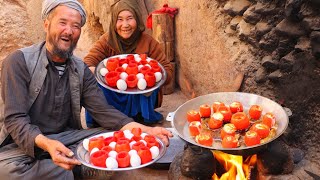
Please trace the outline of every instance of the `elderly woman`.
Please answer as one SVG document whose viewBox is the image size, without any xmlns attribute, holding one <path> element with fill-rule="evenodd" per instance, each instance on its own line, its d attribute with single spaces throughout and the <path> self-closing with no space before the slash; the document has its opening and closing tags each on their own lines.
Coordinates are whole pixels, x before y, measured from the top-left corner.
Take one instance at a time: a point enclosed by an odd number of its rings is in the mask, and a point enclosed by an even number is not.
<svg viewBox="0 0 320 180">
<path fill-rule="evenodd" d="M 166 58 L 158 42 L 144 32 L 145 29 L 138 6 L 135 0 L 121 0 L 112 5 L 111 10 L 111 23 L 108 32 L 102 35 L 92 48 L 84 59 L 84 62 L 88 65 L 92 72 L 94 72 L 95 68 L 102 60 L 111 56 L 122 54 L 147 54 L 147 56 L 158 61 L 163 66 L 167 73 L 166 85 L 172 78 L 172 67 L 170 63 Z M 159 113 L 153 110 L 161 106 L 163 94 L 161 88 L 154 91 L 150 94 L 138 95 L 130 95 L 117 93 L 100 86 L 103 90 L 108 103 L 112 105 L 119 110 L 138 121 L 144 123 L 154 123 L 162 119 L 164 117 Z M 91 117 L 90 114 L 86 113 L 87 124 L 94 122 Z"/>
</svg>

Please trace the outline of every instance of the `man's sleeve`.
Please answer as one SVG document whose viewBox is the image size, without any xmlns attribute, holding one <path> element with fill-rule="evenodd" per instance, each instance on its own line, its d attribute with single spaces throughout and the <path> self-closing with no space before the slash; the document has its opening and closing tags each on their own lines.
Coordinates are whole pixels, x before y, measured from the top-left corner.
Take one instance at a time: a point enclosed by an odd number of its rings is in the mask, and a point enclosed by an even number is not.
<svg viewBox="0 0 320 180">
<path fill-rule="evenodd" d="M 133 121 L 133 120 L 107 103 L 106 99 L 103 94 L 102 90 L 98 87 L 97 82 L 94 76 L 91 72 L 88 67 L 85 68 L 84 77 L 82 100 L 82 103 L 85 108 L 91 115 L 96 122 L 101 126 L 107 129 L 114 130 L 118 130 L 122 127 L 128 123 Z"/>
<path fill-rule="evenodd" d="M 31 124 L 30 118 L 28 114 L 29 110 L 28 103 L 28 89 L 30 81 L 30 77 L 22 51 L 16 51 L 5 59 L 2 64 L 1 81 L 2 86 L 1 93 L 4 103 L 4 115 L 5 117 L 4 124 L 8 132 L 11 136 L 15 143 L 28 155 L 34 157 L 35 137 L 39 134 L 41 134 L 41 132 L 37 126 Z"/>
</svg>

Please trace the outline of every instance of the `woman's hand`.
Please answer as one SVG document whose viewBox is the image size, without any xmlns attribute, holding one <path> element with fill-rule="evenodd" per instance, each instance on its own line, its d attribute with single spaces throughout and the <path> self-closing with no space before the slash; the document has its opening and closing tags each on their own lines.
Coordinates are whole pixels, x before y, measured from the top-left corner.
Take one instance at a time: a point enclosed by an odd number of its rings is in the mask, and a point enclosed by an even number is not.
<svg viewBox="0 0 320 180">
<path fill-rule="evenodd" d="M 50 139 L 41 134 L 39 134 L 35 139 L 35 141 L 36 145 L 49 153 L 54 163 L 55 164 L 67 170 L 72 170 L 75 165 L 81 165 L 81 162 L 77 160 L 74 156 L 74 154 L 71 150 L 66 147 L 60 142 L 59 141 Z"/>
<path fill-rule="evenodd" d="M 141 128 L 142 132 L 145 132 L 151 135 L 157 136 L 157 137 L 161 139 L 166 146 L 169 146 L 169 137 L 173 137 L 173 135 L 170 131 L 165 128 L 161 127 L 152 127 L 146 126 L 136 122 L 131 122 L 122 127 L 121 130 L 127 130 L 125 129 L 132 130 L 133 127 L 137 128 Z"/>
</svg>

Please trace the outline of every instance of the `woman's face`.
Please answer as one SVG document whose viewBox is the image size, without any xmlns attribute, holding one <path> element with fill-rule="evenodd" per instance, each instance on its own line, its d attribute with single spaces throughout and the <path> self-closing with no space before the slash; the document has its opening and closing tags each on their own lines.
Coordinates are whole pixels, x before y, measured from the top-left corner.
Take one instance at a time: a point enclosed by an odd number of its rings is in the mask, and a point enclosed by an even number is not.
<svg viewBox="0 0 320 180">
<path fill-rule="evenodd" d="M 121 11 L 118 16 L 116 26 L 116 31 L 118 34 L 120 36 L 125 39 L 126 39 L 130 38 L 132 34 L 133 34 L 137 27 L 137 23 L 135 19 L 133 14 L 129 11 L 125 10 L 123 11 Z"/>
</svg>

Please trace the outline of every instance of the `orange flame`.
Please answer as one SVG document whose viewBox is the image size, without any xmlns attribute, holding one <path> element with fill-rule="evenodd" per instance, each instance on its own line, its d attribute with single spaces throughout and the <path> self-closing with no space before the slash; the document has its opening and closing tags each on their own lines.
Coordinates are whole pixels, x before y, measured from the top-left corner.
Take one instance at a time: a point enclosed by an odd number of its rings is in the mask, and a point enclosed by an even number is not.
<svg viewBox="0 0 320 180">
<path fill-rule="evenodd" d="M 227 171 L 223 174 L 222 174 L 220 178 L 219 178 L 217 174 L 215 173 L 212 177 L 213 180 L 248 180 L 250 177 L 250 172 L 251 168 L 255 165 L 257 160 L 257 156 L 253 155 L 249 157 L 243 162 L 243 157 L 238 155 L 233 155 L 221 152 L 222 151 L 213 151 L 213 153 L 215 157 L 224 168 Z"/>
</svg>

